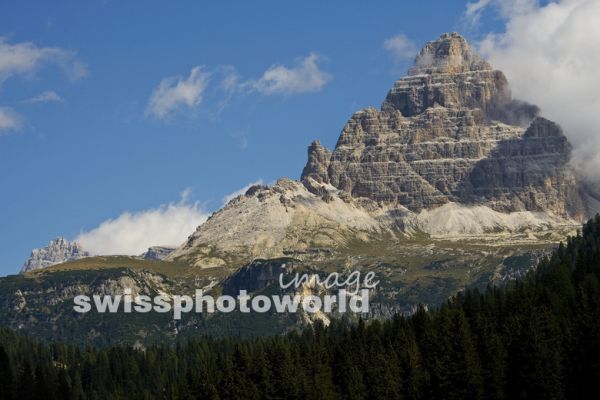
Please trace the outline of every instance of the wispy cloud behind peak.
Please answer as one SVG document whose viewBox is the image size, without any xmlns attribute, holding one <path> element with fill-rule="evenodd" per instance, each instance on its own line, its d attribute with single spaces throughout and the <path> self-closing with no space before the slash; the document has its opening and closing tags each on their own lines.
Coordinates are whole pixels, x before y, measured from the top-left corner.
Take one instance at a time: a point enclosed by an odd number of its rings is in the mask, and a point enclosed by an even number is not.
<svg viewBox="0 0 600 400">
<path fill-rule="evenodd" d="M 208 214 L 202 210 L 198 202 L 193 203 L 189 201 L 190 190 L 186 190 L 181 195 L 181 199 L 177 202 L 173 202 L 151 209 L 135 212 L 125 212 L 115 218 L 104 221 L 96 228 L 81 233 L 76 239 L 85 250 L 97 255 L 112 255 L 116 254 L 129 255 L 137 255 L 143 253 L 149 246 L 157 245 L 176 246 L 184 242 L 187 237 L 201 224 L 206 220 Z"/>
<path fill-rule="evenodd" d="M 487 34 L 479 44 L 479 51 L 497 68 L 505 72 L 511 84 L 513 94 L 517 98 L 535 103 L 541 108 L 543 115 L 562 125 L 567 136 L 574 145 L 574 163 L 590 180 L 600 183 L 600 136 L 597 131 L 600 124 L 600 97 L 598 91 L 600 80 L 598 69 L 600 62 L 600 26 L 597 21 L 600 14 L 600 2 L 596 0 L 559 0 L 543 4 L 533 0 L 480 0 L 468 5 L 465 12 L 465 17 L 476 23 L 486 10 L 502 16 L 504 23 L 504 32 Z"/>
<path fill-rule="evenodd" d="M 388 52 L 394 61 L 399 62 L 410 60 L 414 59 L 418 50 L 417 45 L 404 34 L 399 34 L 384 40 L 382 47 Z"/>
</svg>

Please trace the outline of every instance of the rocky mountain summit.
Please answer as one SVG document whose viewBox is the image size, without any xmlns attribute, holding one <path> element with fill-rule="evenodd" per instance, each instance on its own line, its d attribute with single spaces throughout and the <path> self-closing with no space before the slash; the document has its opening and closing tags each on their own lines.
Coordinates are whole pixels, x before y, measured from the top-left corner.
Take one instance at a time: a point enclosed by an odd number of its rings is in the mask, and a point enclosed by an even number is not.
<svg viewBox="0 0 600 400">
<path fill-rule="evenodd" d="M 151 246 L 147 251 L 143 253 L 140 257 L 147 260 L 161 260 L 165 259 L 165 258 L 176 249 L 174 247 L 162 246 Z"/>
<path fill-rule="evenodd" d="M 28 272 L 48 267 L 56 264 L 88 257 L 90 254 L 82 249 L 80 245 L 76 242 L 70 242 L 62 237 L 58 237 L 53 240 L 51 240 L 48 246 L 41 248 L 33 249 L 29 258 L 24 264 L 21 270 L 21 273 Z"/>
<path fill-rule="evenodd" d="M 559 125 L 537 116 L 537 107 L 512 99 L 508 82 L 503 73 L 494 69 L 474 52 L 462 36 L 453 33 L 443 35 L 437 40 L 429 43 L 421 50 L 407 76 L 397 81 L 387 95 L 380 109 L 368 108 L 354 114 L 343 129 L 332 153 L 316 142 L 309 147 L 308 161 L 301 178 L 306 187 L 315 192 L 314 182 L 329 184 L 353 197 L 365 197 L 384 204 L 401 205 L 415 212 L 451 203 L 484 205 L 501 212 L 528 211 L 550 212 L 559 216 L 581 220 L 587 213 L 585 202 L 580 193 L 581 189 L 569 164 L 571 148 Z"/>
<path fill-rule="evenodd" d="M 300 182 L 282 178 L 272 187 L 256 186 L 231 201 L 196 230 L 184 244 L 168 256 L 166 260 L 176 260 L 204 267 L 240 265 L 257 257 L 278 257 L 291 254 L 309 254 L 311 249 L 346 250 L 351 243 L 391 240 L 420 232 L 432 237 L 455 239 L 504 235 L 514 239 L 525 232 L 524 237 L 530 239 L 534 236 L 550 238 L 553 230 L 574 225 L 591 213 L 583 189 L 569 163 L 572 149 L 559 125 L 538 116 L 538 107 L 512 98 L 507 78 L 481 58 L 459 34 L 451 33 L 425 44 L 407 75 L 395 82 L 379 109 L 367 108 L 356 112 L 345 125 L 332 152 L 316 141 L 309 146 L 307 163 L 302 172 Z"/>
</svg>

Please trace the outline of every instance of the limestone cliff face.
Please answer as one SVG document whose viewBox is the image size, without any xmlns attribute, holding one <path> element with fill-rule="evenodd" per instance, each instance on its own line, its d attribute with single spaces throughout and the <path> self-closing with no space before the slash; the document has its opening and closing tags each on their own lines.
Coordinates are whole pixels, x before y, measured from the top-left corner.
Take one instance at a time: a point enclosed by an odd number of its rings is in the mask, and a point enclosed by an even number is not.
<svg viewBox="0 0 600 400">
<path fill-rule="evenodd" d="M 70 242 L 64 238 L 58 237 L 51 241 L 47 247 L 32 250 L 30 257 L 24 264 L 21 270 L 21 273 L 28 272 L 48 267 L 57 264 L 86 257 L 90 254 L 83 250 L 79 244 L 75 242 Z"/>
<path fill-rule="evenodd" d="M 309 149 L 309 160 L 302 174 L 302 180 L 310 191 L 314 191 L 313 181 L 328 183 L 354 197 L 368 198 L 387 205 L 401 205 L 415 212 L 451 203 L 484 205 L 500 212 L 527 211 L 549 212 L 565 217 L 584 218 L 585 210 L 574 174 L 568 165 L 571 148 L 560 128 L 555 124 L 537 116 L 537 107 L 512 99 L 507 79 L 477 55 L 460 35 L 454 33 L 443 35 L 422 49 L 408 75 L 396 82 L 386 97 L 380 110 L 369 108 L 356 112 L 345 125 L 330 158 L 328 150 L 315 141 Z"/>
<path fill-rule="evenodd" d="M 233 199 L 225 206 L 215 213 L 192 234 L 185 243 L 169 255 L 166 259 L 203 267 L 230 266 L 241 266 L 255 258 L 274 258 L 283 256 L 288 251 L 335 247 L 364 232 L 376 233 L 384 229 L 381 225 L 366 208 L 348 203 L 336 195 L 335 189 L 325 185 L 320 187 L 317 194 L 311 192 L 300 182 L 282 178 L 270 187 L 258 185 L 249 188 L 246 193 Z"/>
<path fill-rule="evenodd" d="M 315 141 L 308 147 L 308 161 L 302 172 L 302 177 L 309 177 L 320 183 L 328 183 L 328 169 L 331 156 L 331 152 L 327 149 L 323 147 L 319 141 Z"/>
<path fill-rule="evenodd" d="M 414 116 L 436 105 L 452 109 L 479 109 L 489 118 L 511 124 L 524 124 L 532 120 L 539 111 L 536 106 L 512 99 L 509 84 L 503 73 L 497 70 L 476 54 L 463 37 L 455 33 L 442 35 L 438 40 L 428 43 L 416 57 L 415 65 L 409 69 L 408 75 L 397 81 L 386 97 L 382 105 L 382 111 L 393 111 L 398 110 L 406 117 Z"/>
<path fill-rule="evenodd" d="M 176 249 L 174 247 L 164 246 L 151 246 L 147 251 L 143 253 L 140 257 L 147 260 L 161 260 L 165 259 L 165 258 Z"/>
</svg>

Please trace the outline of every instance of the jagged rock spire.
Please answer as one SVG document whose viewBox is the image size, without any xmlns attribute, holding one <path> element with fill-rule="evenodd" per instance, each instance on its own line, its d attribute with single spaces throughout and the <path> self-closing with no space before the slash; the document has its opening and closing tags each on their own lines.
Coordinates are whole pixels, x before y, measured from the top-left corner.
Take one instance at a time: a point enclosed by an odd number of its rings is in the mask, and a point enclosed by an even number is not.
<svg viewBox="0 0 600 400">
<path fill-rule="evenodd" d="M 308 161 L 302 172 L 301 179 L 304 180 L 309 177 L 320 183 L 328 183 L 328 169 L 331 156 L 331 152 L 327 149 L 317 140 L 312 142 L 308 149 Z"/>
<path fill-rule="evenodd" d="M 70 242 L 61 236 L 51 240 L 47 247 L 33 249 L 29 258 L 24 264 L 21 270 L 22 273 L 44 268 L 57 264 L 72 260 L 83 258 L 89 256 L 89 253 L 83 250 L 78 242 Z"/>
<path fill-rule="evenodd" d="M 488 70 L 492 70 L 491 65 L 478 55 L 464 38 L 459 34 L 455 32 L 442 34 L 439 39 L 427 43 L 419 53 L 416 58 L 414 66 L 410 68 L 408 74 L 411 75 L 441 73 L 460 73 L 472 71 Z"/>
<path fill-rule="evenodd" d="M 410 68 L 408 75 L 396 81 L 393 87 L 388 93 L 380 109 L 389 112 L 400 111 L 403 116 L 410 117 L 420 114 L 433 107 L 439 106 L 454 110 L 468 109 L 480 111 L 482 118 L 500 121 L 508 124 L 527 126 L 537 114 L 539 109 L 532 105 L 512 99 L 510 87 L 505 75 L 500 71 L 493 69 L 491 65 L 481 58 L 461 35 L 454 33 L 446 33 L 436 40 L 426 44 L 417 56 L 414 66 Z"/>
</svg>

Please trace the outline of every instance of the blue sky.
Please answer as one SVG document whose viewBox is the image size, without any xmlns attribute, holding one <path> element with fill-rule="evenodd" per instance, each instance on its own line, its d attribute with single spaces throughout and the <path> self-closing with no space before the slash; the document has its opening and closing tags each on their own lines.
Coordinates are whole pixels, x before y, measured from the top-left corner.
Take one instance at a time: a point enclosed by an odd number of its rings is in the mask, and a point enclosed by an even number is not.
<svg viewBox="0 0 600 400">
<path fill-rule="evenodd" d="M 399 34 L 418 47 L 447 31 L 464 31 L 465 1 L 376 2 L 340 1 L 183 2 L 142 1 L 33 1 L 3 1 L 0 5 L 0 48 L 5 47 L 5 54 L 0 53 L 0 110 L 4 110 L 6 127 L 0 131 L 0 274 L 16 273 L 32 248 L 43 246 L 58 234 L 72 239 L 125 212 L 143 212 L 163 204 L 195 206 L 202 213 L 216 210 L 226 195 L 258 179 L 269 182 L 284 175 L 297 179 L 306 160 L 306 146 L 316 138 L 332 149 L 345 121 L 359 108 L 372 105 L 378 107 L 394 80 L 402 76 L 410 63 L 404 56 L 385 49 L 383 42 Z M 1 57 L 11 57 L 10 49 L 28 49 L 40 57 L 34 64 L 9 67 L 7 59 L 3 76 Z M 168 90 L 181 83 L 180 101 L 160 103 L 162 114 L 151 103 L 162 81 Z M 472 39 L 497 28 L 498 21 L 489 15 L 476 28 L 464 33 Z M 277 80 L 293 78 L 315 80 L 304 87 Z M 230 78 L 233 89 L 224 87 L 223 79 Z M 180 193 L 191 189 L 185 200 L 180 200 Z M 317 77 L 311 75 L 311 66 L 317 69 Z M 194 67 L 200 75 L 190 76 Z M 269 69 L 275 78 L 264 75 Z"/>
</svg>

